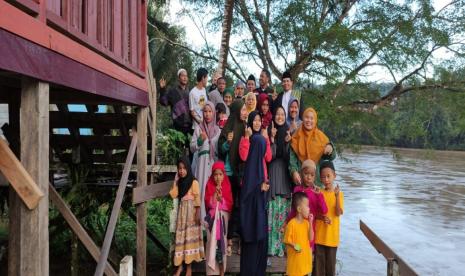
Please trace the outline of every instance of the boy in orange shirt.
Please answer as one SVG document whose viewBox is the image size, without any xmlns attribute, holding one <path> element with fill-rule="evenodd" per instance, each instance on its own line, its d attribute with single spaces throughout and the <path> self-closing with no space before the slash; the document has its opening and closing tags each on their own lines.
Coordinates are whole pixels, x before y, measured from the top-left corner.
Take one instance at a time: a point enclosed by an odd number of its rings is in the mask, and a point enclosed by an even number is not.
<svg viewBox="0 0 465 276">
<path fill-rule="evenodd" d="M 307 195 L 303 192 L 295 192 L 292 197 L 292 205 L 297 213 L 295 217 L 290 220 L 286 226 L 283 242 L 286 246 L 287 252 L 287 260 L 286 275 L 291 276 L 298 276 L 307 275 L 312 272 L 312 251 L 310 247 L 310 242 L 313 238 L 313 230 L 312 223 L 313 219 L 310 213 L 309 203 Z"/>
<path fill-rule="evenodd" d="M 340 217 L 343 213 L 343 194 L 338 185 L 335 186 L 334 181 L 336 177 L 335 169 L 333 163 L 329 160 L 323 160 L 320 164 L 320 177 L 321 181 L 324 185 L 324 189 L 321 191 L 325 200 L 328 210 L 327 214 L 316 219 L 315 242 L 316 246 L 315 251 L 315 261 L 314 276 L 332 276 L 336 275 L 336 253 L 339 243 L 340 221 Z"/>
</svg>

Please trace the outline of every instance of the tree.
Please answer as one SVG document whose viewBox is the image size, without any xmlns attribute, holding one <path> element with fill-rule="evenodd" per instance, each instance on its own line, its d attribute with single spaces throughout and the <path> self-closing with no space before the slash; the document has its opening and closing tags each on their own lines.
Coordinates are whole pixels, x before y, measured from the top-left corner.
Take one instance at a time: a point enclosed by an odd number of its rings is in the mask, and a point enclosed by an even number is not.
<svg viewBox="0 0 465 276">
<path fill-rule="evenodd" d="M 225 0 L 224 9 L 224 16 L 222 26 L 222 32 L 220 49 L 219 54 L 219 58 L 217 70 L 217 73 L 224 76 L 224 72 L 227 65 L 227 59 L 229 52 L 229 44 L 231 32 L 232 19 L 233 19 L 234 0 Z"/>
<path fill-rule="evenodd" d="M 319 82 L 335 84 L 330 92 L 333 101 L 346 92 L 349 84 L 360 82 L 372 68 L 384 68 L 391 76 L 394 84 L 390 92 L 382 97 L 366 103 L 363 99 L 352 102 L 349 107 L 371 112 L 377 108 L 389 104 L 399 96 L 416 89 L 426 89 L 435 85 L 450 89 L 450 84 L 424 84 L 417 80 L 425 80 L 434 61 L 431 56 L 440 49 L 448 49 L 458 58 L 463 59 L 465 52 L 463 36 L 465 32 L 465 2 L 461 0 L 452 1 L 435 11 L 431 0 L 394 1 L 362 1 L 352 0 L 336 1 L 322 0 L 306 1 L 236 0 L 234 6 L 232 36 L 240 36 L 243 42 L 231 48 L 230 55 L 234 65 L 228 64 L 227 69 L 237 76 L 242 76 L 245 70 L 236 59 L 255 61 L 258 66 L 269 70 L 279 78 L 284 70 L 288 69 L 295 79 L 297 76 Z M 216 7 L 217 13 L 210 23 L 219 26 L 225 12 L 220 8 L 222 1 L 212 0 L 203 1 L 192 1 L 194 6 L 210 5 Z M 203 53 L 203 57 L 211 60 L 218 61 L 215 55 Z M 204 9 L 193 9 L 193 13 Z"/>
</svg>

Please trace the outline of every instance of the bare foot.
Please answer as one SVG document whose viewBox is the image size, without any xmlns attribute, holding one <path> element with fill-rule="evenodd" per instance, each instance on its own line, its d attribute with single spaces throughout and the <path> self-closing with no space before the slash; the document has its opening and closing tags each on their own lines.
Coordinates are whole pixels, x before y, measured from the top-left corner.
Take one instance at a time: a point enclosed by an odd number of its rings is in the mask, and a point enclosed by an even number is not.
<svg viewBox="0 0 465 276">
<path fill-rule="evenodd" d="M 187 264 L 186 275 L 187 276 L 192 276 L 192 268 L 190 263 L 188 266 Z"/>
<path fill-rule="evenodd" d="M 176 271 L 175 276 L 180 276 L 182 272 L 183 268 L 183 266 L 181 263 L 180 267 L 179 265 Z"/>
</svg>

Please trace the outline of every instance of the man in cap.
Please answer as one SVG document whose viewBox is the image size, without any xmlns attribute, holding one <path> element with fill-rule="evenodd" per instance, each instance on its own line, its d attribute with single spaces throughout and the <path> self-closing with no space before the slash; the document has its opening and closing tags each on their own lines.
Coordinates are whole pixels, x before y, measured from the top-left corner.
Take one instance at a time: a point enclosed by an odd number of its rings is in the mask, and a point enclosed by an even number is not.
<svg viewBox="0 0 465 276">
<path fill-rule="evenodd" d="M 276 109 L 281 105 L 285 110 L 287 116 L 288 113 L 289 101 L 293 98 L 297 99 L 299 103 L 299 116 L 302 116 L 304 110 L 304 106 L 303 99 L 300 91 L 293 91 L 293 82 L 292 77 L 289 71 L 285 71 L 282 76 L 282 82 L 283 92 L 278 95 L 274 101 L 272 106 L 272 110 L 273 114 Z"/>
<path fill-rule="evenodd" d="M 171 110 L 171 115 L 173 122 L 173 128 L 181 132 L 186 133 L 192 133 L 192 122 L 189 109 L 189 96 L 188 77 L 187 70 L 180 68 L 177 73 L 178 79 L 178 85 L 167 90 L 166 87 L 166 81 L 163 77 L 159 82 L 160 88 L 160 104 L 164 106 L 170 106 Z"/>
</svg>

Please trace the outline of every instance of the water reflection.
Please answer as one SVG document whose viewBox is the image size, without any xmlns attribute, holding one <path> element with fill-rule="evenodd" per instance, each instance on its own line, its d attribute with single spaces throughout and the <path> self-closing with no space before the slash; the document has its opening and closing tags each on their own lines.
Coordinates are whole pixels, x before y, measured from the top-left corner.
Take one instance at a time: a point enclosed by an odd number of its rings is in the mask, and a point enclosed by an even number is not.
<svg viewBox="0 0 465 276">
<path fill-rule="evenodd" d="M 336 161 L 338 181 L 345 194 L 345 211 L 341 226 L 341 244 L 338 254 L 340 275 L 386 275 L 386 261 L 372 246 L 359 229 L 358 220 L 362 219 L 381 238 L 421 275 L 465 275 L 465 153 L 455 152 L 433 152 L 421 150 L 382 150 L 371 148 L 363 148 L 358 154 L 344 153 L 351 162 Z"/>
</svg>

